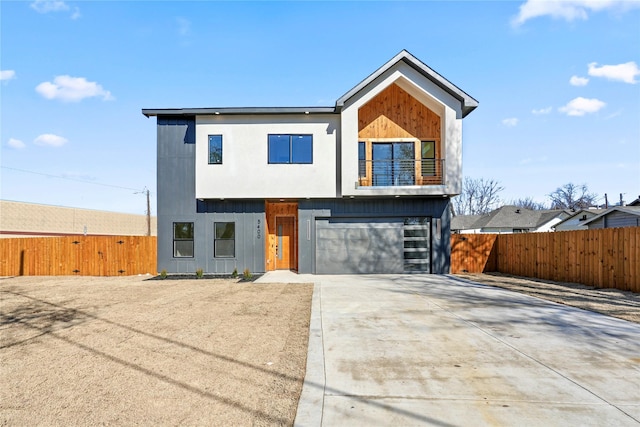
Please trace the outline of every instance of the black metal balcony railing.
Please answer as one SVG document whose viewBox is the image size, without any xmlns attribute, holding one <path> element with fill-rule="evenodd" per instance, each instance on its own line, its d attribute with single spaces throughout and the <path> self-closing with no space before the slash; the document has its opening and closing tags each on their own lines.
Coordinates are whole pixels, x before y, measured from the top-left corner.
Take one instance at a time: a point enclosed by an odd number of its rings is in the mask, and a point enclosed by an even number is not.
<svg viewBox="0 0 640 427">
<path fill-rule="evenodd" d="M 411 160 L 404 159 L 400 160 L 359 160 L 359 186 L 403 186 L 426 185 L 444 185 L 444 174 L 445 163 L 444 159 L 425 159 Z"/>
</svg>

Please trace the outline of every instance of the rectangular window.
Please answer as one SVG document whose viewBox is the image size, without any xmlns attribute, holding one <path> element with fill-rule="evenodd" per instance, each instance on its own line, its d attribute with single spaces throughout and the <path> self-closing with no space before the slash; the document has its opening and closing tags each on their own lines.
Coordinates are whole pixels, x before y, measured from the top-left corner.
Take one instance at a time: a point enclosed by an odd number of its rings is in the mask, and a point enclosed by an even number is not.
<svg viewBox="0 0 640 427">
<path fill-rule="evenodd" d="M 209 135 L 208 139 L 209 149 L 209 164 L 222 164 L 222 135 Z"/>
<path fill-rule="evenodd" d="M 235 257 L 235 222 L 214 222 L 214 257 L 219 258 L 231 258 Z"/>
<path fill-rule="evenodd" d="M 358 150 L 359 178 L 366 178 L 366 143 L 363 141 L 359 141 L 358 144 Z"/>
<path fill-rule="evenodd" d="M 268 162 L 272 164 L 311 164 L 313 159 L 312 153 L 313 151 L 313 140 L 312 135 L 301 135 L 271 134 L 268 137 Z"/>
<path fill-rule="evenodd" d="M 194 257 L 194 224 L 191 222 L 177 222 L 173 224 L 173 256 L 177 258 L 188 257 Z"/>
<path fill-rule="evenodd" d="M 392 186 L 413 185 L 415 182 L 415 177 L 414 142 L 397 142 L 379 143 L 375 142 L 373 145 L 372 157 L 373 163 L 373 186 Z"/>
<path fill-rule="evenodd" d="M 421 172 L 422 176 L 435 176 L 436 174 L 435 142 L 436 141 L 421 141 Z"/>
</svg>

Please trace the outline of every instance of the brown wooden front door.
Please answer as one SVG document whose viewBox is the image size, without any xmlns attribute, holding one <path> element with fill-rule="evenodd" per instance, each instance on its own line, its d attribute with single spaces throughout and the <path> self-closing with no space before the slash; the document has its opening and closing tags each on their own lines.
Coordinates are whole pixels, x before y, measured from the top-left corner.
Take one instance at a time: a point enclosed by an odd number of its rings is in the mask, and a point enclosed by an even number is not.
<svg viewBox="0 0 640 427">
<path fill-rule="evenodd" d="M 286 270 L 295 269 L 296 265 L 295 230 L 295 217 L 284 217 L 276 216 L 276 251 L 275 268 L 279 270 L 286 269 Z"/>
</svg>

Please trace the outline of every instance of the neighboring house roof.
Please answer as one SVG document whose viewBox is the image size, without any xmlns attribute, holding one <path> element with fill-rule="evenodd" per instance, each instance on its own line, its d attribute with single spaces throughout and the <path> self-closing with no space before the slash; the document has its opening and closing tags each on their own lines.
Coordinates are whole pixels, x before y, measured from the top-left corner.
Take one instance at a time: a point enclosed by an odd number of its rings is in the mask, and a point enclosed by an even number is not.
<svg viewBox="0 0 640 427">
<path fill-rule="evenodd" d="M 477 216 L 456 216 L 452 221 L 452 230 L 479 229 L 536 229 L 558 217 L 563 217 L 569 214 L 562 210 L 531 210 L 510 205 L 507 205 L 497 209 L 485 215 Z M 460 226 L 460 228 L 454 228 L 454 219 L 459 217 L 469 217 L 467 218 L 460 218 L 455 224 L 455 226 Z M 475 221 L 471 221 L 472 217 L 475 217 Z"/>
<path fill-rule="evenodd" d="M 474 229 L 473 225 L 479 218 L 480 220 L 481 215 L 457 215 L 453 217 L 452 216 L 450 228 L 454 231 L 459 230 L 465 230 Z"/>
<path fill-rule="evenodd" d="M 584 224 L 587 225 L 597 220 L 614 212 L 620 212 L 629 214 L 640 217 L 640 206 L 616 206 L 605 210 L 600 214 L 584 222 Z"/>
<path fill-rule="evenodd" d="M 142 113 L 147 117 L 156 116 L 186 116 L 218 114 L 309 114 L 324 114 L 339 113 L 347 100 L 356 94 L 397 63 L 404 62 L 460 102 L 463 119 L 478 106 L 478 101 L 466 93 L 405 50 L 403 50 L 365 79 L 338 99 L 334 107 L 251 107 L 229 108 L 183 108 L 161 109 L 143 109 Z"/>
<path fill-rule="evenodd" d="M 551 211 L 543 210 L 531 210 L 514 206 L 508 205 L 497 209 L 482 217 L 474 224 L 475 228 L 518 228 L 527 229 L 536 228 L 561 214 L 566 214 L 561 210 L 555 210 Z"/>
<path fill-rule="evenodd" d="M 553 226 L 555 229 L 562 228 L 562 226 L 570 222 L 575 221 L 579 216 L 580 218 L 584 217 L 584 220 L 580 220 L 585 221 L 592 218 L 597 215 L 605 211 L 605 209 L 580 209 L 575 212 L 570 212 L 570 216 L 569 216 Z M 579 225 L 580 227 L 584 226 L 585 222 L 581 222 Z"/>
<path fill-rule="evenodd" d="M 640 206 L 640 195 L 638 198 L 633 201 L 627 204 L 629 205 L 626 206 Z"/>
</svg>

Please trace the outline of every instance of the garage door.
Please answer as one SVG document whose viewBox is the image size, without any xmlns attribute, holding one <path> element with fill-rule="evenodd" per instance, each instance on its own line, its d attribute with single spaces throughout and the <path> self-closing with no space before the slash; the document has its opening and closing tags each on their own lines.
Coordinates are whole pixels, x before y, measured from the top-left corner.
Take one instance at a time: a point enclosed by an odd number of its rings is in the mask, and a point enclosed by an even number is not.
<svg viewBox="0 0 640 427">
<path fill-rule="evenodd" d="M 430 243 L 429 222 L 427 218 L 387 218 L 381 219 L 359 218 L 330 218 L 316 220 L 316 274 L 400 273 L 407 272 L 429 272 Z"/>
</svg>

